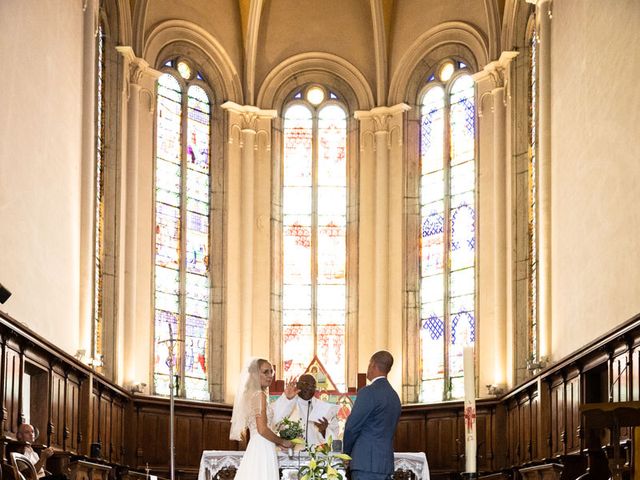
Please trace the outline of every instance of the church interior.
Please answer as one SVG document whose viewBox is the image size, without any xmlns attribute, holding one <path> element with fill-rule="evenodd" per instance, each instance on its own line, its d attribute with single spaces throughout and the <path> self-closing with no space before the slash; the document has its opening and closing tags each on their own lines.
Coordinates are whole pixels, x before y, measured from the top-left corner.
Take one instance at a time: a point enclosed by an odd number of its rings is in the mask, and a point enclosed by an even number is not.
<svg viewBox="0 0 640 480">
<path fill-rule="evenodd" d="M 396 470 L 395 479 L 513 479 L 640 478 L 640 319 L 640 1 L 631 0 L 1 0 L 0 7 L 0 200 L 0 371 L 2 475 L 15 476 L 9 455 L 20 425 L 28 422 L 40 431 L 35 443 L 56 450 L 49 467 L 67 469 L 73 480 L 142 480 L 148 476 L 200 480 L 202 451 L 241 451 L 247 444 L 229 440 L 229 420 L 241 370 L 250 357 L 268 358 L 276 371 L 270 397 L 278 398 L 285 381 L 310 372 L 317 379 L 319 396 L 338 405 L 344 421 L 363 386 L 370 356 L 385 349 L 396 359 L 388 377 L 403 404 L 394 442 L 395 452 L 424 452 L 429 471 Z M 233 478 L 233 471 L 222 469 L 206 479 Z M 471 423 L 476 453 L 472 463 L 468 448 Z"/>
</svg>

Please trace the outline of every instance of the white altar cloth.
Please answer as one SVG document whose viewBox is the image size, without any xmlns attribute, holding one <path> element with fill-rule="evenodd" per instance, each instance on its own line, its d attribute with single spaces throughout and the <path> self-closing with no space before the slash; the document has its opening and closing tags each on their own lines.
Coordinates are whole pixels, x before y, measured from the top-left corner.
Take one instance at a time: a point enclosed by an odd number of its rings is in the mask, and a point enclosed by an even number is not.
<svg viewBox="0 0 640 480">
<path fill-rule="evenodd" d="M 243 453 L 242 451 L 225 451 L 209 450 L 203 452 L 200 465 L 198 480 L 212 480 L 217 473 L 224 468 L 233 467 L 237 469 L 241 461 Z M 421 452 L 412 453 L 406 452 L 398 453 L 394 453 L 395 463 L 395 469 L 410 470 L 415 474 L 418 480 L 430 480 L 428 465 L 425 453 Z M 292 473 L 302 464 L 306 463 L 308 457 L 305 453 L 301 453 L 299 457 L 297 452 L 290 458 L 285 451 L 279 451 L 278 456 L 280 467 L 283 471 L 283 480 L 293 478 Z"/>
</svg>

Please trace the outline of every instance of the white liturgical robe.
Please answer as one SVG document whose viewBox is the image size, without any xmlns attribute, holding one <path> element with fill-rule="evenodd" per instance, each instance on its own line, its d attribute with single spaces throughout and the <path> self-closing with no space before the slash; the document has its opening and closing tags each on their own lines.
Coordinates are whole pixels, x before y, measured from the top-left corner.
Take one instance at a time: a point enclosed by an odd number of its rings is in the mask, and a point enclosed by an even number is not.
<svg viewBox="0 0 640 480">
<path fill-rule="evenodd" d="M 274 423 L 276 424 L 287 418 L 294 421 L 301 420 L 301 425 L 305 430 L 305 421 L 308 417 L 308 422 L 306 430 L 307 440 L 308 444 L 315 444 L 324 443 L 328 438 L 337 439 L 339 434 L 339 425 L 337 416 L 338 406 L 318 399 L 314 397 L 310 400 L 305 400 L 297 396 L 290 400 L 283 394 L 273 403 L 274 415 Z M 324 437 L 313 422 L 317 422 L 324 417 L 329 423 Z"/>
</svg>

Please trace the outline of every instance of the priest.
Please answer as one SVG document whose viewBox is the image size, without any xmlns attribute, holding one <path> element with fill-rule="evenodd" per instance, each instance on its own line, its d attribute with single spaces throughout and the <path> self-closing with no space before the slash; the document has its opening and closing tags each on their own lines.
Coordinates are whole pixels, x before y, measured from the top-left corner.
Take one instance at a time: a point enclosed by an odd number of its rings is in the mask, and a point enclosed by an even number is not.
<svg viewBox="0 0 640 480">
<path fill-rule="evenodd" d="M 339 434 L 339 426 L 337 414 L 339 406 L 321 400 L 315 397 L 316 389 L 316 380 L 311 374 L 303 374 L 298 379 L 297 384 L 298 394 L 289 400 L 283 393 L 273 404 L 274 412 L 274 423 L 279 423 L 285 418 L 294 421 L 300 421 L 305 435 L 305 439 L 309 445 L 325 443 L 330 438 L 337 439 Z"/>
</svg>

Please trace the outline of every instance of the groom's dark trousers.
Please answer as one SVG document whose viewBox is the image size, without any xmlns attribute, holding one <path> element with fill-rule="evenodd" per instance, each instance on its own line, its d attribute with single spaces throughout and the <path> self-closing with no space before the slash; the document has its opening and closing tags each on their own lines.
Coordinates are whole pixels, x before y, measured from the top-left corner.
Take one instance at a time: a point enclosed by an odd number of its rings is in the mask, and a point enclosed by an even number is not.
<svg viewBox="0 0 640 480">
<path fill-rule="evenodd" d="M 343 441 L 343 451 L 351 456 L 350 468 L 353 480 L 387 480 L 394 471 L 393 440 L 401 410 L 401 405 L 399 397 L 386 378 L 381 377 L 359 391 L 351 413 L 347 419 Z"/>
</svg>

